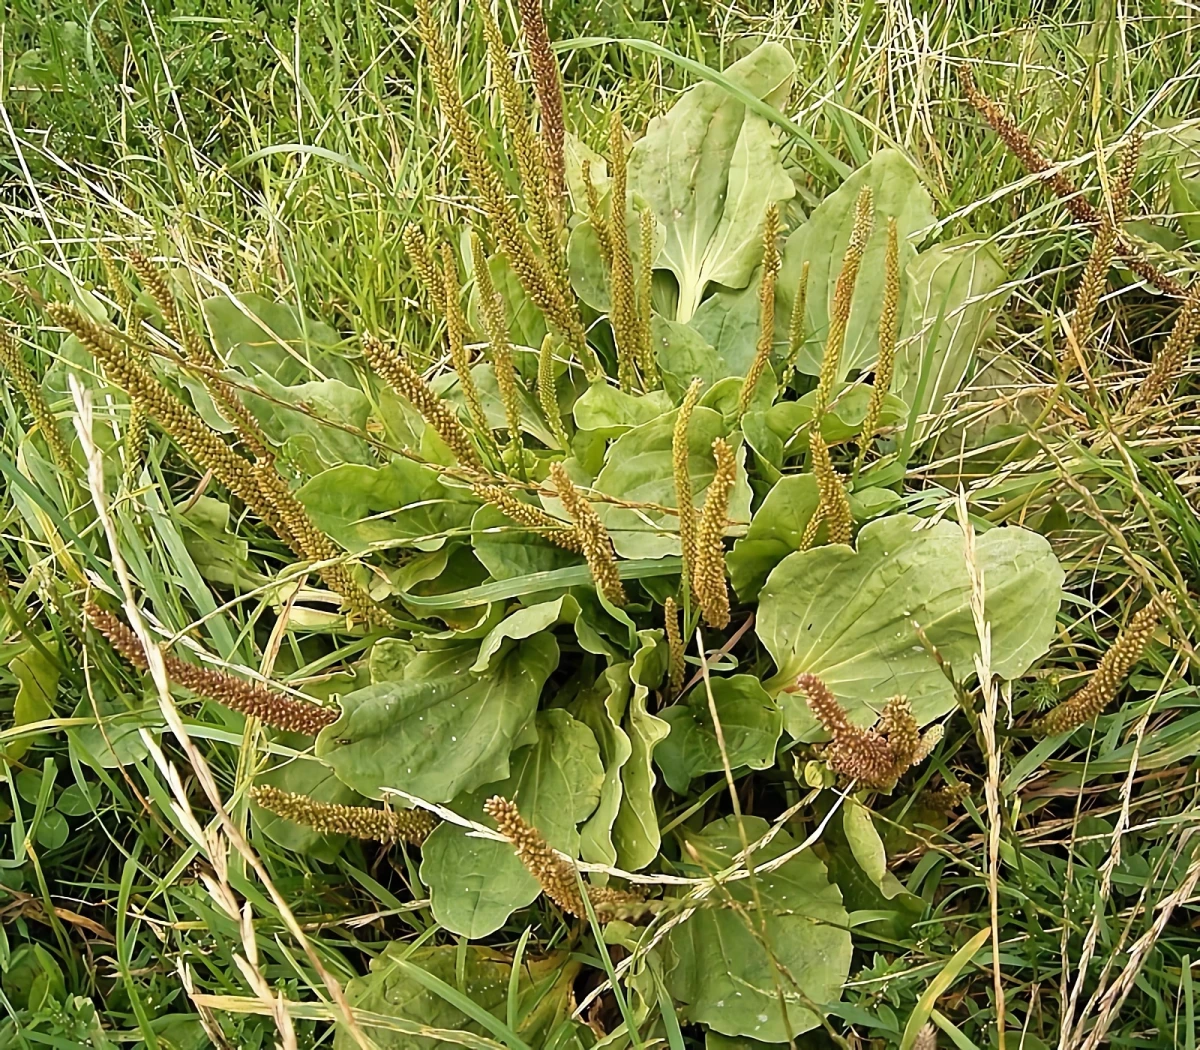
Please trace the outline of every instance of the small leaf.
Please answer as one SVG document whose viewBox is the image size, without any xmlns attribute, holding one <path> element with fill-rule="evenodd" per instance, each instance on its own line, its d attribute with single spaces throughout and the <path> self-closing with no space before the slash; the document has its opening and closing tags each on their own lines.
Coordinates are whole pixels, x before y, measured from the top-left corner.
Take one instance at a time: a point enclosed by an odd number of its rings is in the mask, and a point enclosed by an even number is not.
<svg viewBox="0 0 1200 1050">
<path fill-rule="evenodd" d="M 746 1036 L 768 1042 L 782 1041 L 817 1026 L 821 1021 L 805 1003 L 829 1004 L 839 999 L 851 960 L 851 940 L 839 890 L 828 881 L 825 868 L 811 849 L 798 854 L 773 872 L 756 876 L 756 887 L 763 911 L 758 914 L 749 878 L 728 882 L 667 936 L 674 959 L 665 976 L 670 993 L 683 1004 L 688 1019 L 728 1036 Z M 729 816 L 686 838 L 704 868 L 694 874 L 711 874 L 727 867 L 743 847 L 736 816 Z M 795 848 L 796 842 L 783 830 L 754 854 L 756 867 Z M 760 817 L 748 816 L 741 819 L 747 841 L 754 842 L 766 833 L 770 825 Z M 779 965 L 786 968 L 787 978 L 781 980 L 769 953 L 749 923 L 762 924 Z M 787 1024 L 781 1014 L 779 994 L 786 999 Z M 738 911 L 724 904 L 727 897 L 738 903 Z M 804 994 L 803 1000 L 792 984 L 793 979 Z"/>
<path fill-rule="evenodd" d="M 419 653 L 402 669 L 403 677 L 365 687 L 341 697 L 342 716 L 318 735 L 315 752 L 344 783 L 368 797 L 380 797 L 383 787 L 399 788 L 430 802 L 448 802 L 459 794 L 510 775 L 509 753 L 534 733 L 533 718 L 544 683 L 558 663 L 559 649 L 552 635 L 538 635 L 510 648 L 483 676 L 469 672 L 478 651 L 464 646 Z"/>
<path fill-rule="evenodd" d="M 731 771 L 745 766 L 764 770 L 774 764 L 776 746 L 782 731 L 782 716 L 778 705 L 751 674 L 711 679 L 712 698 L 720 724 Z M 670 735 L 660 743 L 655 753 L 655 759 L 669 787 L 678 794 L 685 794 L 693 777 L 724 769 L 720 746 L 705 690 L 701 684 L 692 690 L 686 701 L 663 709 L 659 716 L 671 726 Z"/>
<path fill-rule="evenodd" d="M 39 845 L 48 850 L 57 849 L 67 842 L 70 832 L 68 822 L 62 814 L 52 809 L 48 809 L 43 814 L 36 828 L 35 837 Z"/>
<path fill-rule="evenodd" d="M 820 675 L 857 724 L 872 724 L 889 696 L 907 695 L 922 726 L 950 710 L 955 704 L 953 688 L 917 636 L 912 622 L 917 622 L 961 678 L 971 674 L 979 643 L 969 605 L 970 588 L 961 529 L 944 520 L 930 528 L 914 516 L 902 514 L 875 520 L 860 530 L 856 551 L 838 544 L 789 555 L 771 574 L 761 592 L 755 629 L 779 668 L 771 684 L 783 687 L 804 671 Z M 1045 538 L 1023 528 L 1001 527 L 978 535 L 975 554 L 986 584 L 985 608 L 992 635 L 991 670 L 1005 679 L 1020 677 L 1049 647 L 1062 594 L 1063 571 Z M 822 732 L 800 694 L 783 694 L 785 728 L 797 739 L 816 740 Z"/>
<path fill-rule="evenodd" d="M 812 474 L 787 475 L 774 485 L 753 517 L 744 537 L 737 540 L 726 558 L 732 582 L 739 598 L 745 602 L 755 597 L 770 573 L 784 558 L 800 549 L 804 532 L 819 500 L 815 478 Z"/>
</svg>

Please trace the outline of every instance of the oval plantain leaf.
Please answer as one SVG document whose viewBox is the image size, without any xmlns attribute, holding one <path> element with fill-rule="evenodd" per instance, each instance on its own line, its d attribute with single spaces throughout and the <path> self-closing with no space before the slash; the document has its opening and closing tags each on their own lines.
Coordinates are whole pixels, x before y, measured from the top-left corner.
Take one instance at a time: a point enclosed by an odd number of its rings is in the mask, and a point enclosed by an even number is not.
<svg viewBox="0 0 1200 1050">
<path fill-rule="evenodd" d="M 782 731 L 782 717 L 779 707 L 754 675 L 737 675 L 711 679 L 712 697 L 731 771 L 745 766 L 763 770 L 774 763 L 776 746 Z M 659 716 L 670 725 L 670 735 L 660 743 L 655 753 L 655 761 L 663 773 L 665 782 L 676 794 L 685 794 L 693 777 L 724 769 L 723 758 L 707 695 L 702 686 L 691 690 L 686 702 L 666 707 Z"/>
<path fill-rule="evenodd" d="M 954 689 L 921 643 L 912 623 L 917 621 L 960 678 L 971 673 L 979 642 L 969 606 L 970 588 L 961 529 L 944 520 L 931 527 L 915 516 L 902 514 L 870 521 L 859 533 L 857 551 L 839 544 L 788 555 L 772 572 L 761 592 L 755 629 L 779 669 L 771 684 L 783 687 L 804 671 L 821 676 L 856 723 L 870 725 L 891 695 L 907 694 L 922 725 L 954 707 Z M 1062 594 L 1063 571 L 1045 538 L 1024 528 L 1002 526 L 977 536 L 976 557 L 985 581 L 985 614 L 992 632 L 991 670 L 1007 680 L 1021 676 L 1049 647 Z M 816 739 L 822 732 L 800 694 L 782 695 L 787 732 L 800 739 Z"/>
<path fill-rule="evenodd" d="M 485 786 L 452 808 L 465 816 L 490 824 L 481 811 L 485 799 L 497 794 L 516 802 L 524 819 L 539 830 L 551 846 L 573 857 L 578 853 L 580 840 L 577 825 L 591 814 L 599 800 L 604 773 L 596 740 L 590 729 L 561 708 L 537 713 L 537 743 L 514 754 L 509 779 Z M 499 929 L 514 911 L 531 903 L 541 891 L 536 880 L 524 867 L 508 843 L 470 836 L 462 827 L 446 822 L 437 827 L 422 848 L 421 880 L 429 887 L 434 918 L 452 932 L 477 940 Z"/>
<path fill-rule="evenodd" d="M 458 492 L 443 485 L 435 469 L 400 457 L 381 467 L 346 464 L 320 472 L 295 493 L 309 513 L 315 525 L 349 551 L 358 553 L 376 543 L 402 541 L 422 551 L 436 550 L 443 546 L 450 535 L 468 529 L 479 504 L 461 499 Z"/>
<path fill-rule="evenodd" d="M 1008 276 L 995 245 L 975 237 L 968 237 L 935 246 L 916 257 L 907 269 L 913 293 L 910 299 L 908 328 L 915 337 L 903 344 L 897 355 L 895 389 L 902 394 L 916 417 L 915 436 L 918 441 L 930 432 L 947 408 L 947 398 L 958 389 L 971 368 L 977 348 L 982 343 L 1007 295 L 1003 288 Z"/>
<path fill-rule="evenodd" d="M 402 677 L 374 684 L 341 696 L 342 716 L 318 735 L 315 752 L 345 784 L 364 795 L 378 798 L 386 787 L 398 788 L 431 802 L 447 802 L 462 793 L 510 775 L 509 756 L 513 748 L 529 741 L 541 688 L 558 663 L 559 649 L 552 634 L 540 634 L 508 649 L 485 674 L 475 675 L 469 669 L 478 652 L 472 645 L 419 653 L 400 670 Z"/>
<path fill-rule="evenodd" d="M 763 914 L 757 914 L 754 893 L 749 878 L 727 883 L 686 920 L 670 931 L 667 942 L 675 958 L 665 976 L 668 989 L 683 1005 L 688 1019 L 728 1036 L 745 1036 L 776 1043 L 817 1026 L 821 1021 L 804 1003 L 832 1003 L 839 999 L 851 960 L 851 940 L 839 890 L 828 881 L 825 866 L 811 850 L 799 853 L 776 870 L 755 879 Z M 708 875 L 727 867 L 743 847 L 736 816 L 729 816 L 686 838 Z M 796 847 L 796 842 L 782 830 L 753 856 L 757 866 Z M 765 834 L 770 826 L 759 816 L 742 817 L 744 833 L 751 843 Z M 763 933 L 789 978 L 782 978 L 762 941 Z M 786 1024 L 779 999 L 781 991 L 786 1001 Z M 737 909 L 725 905 L 726 895 L 739 905 Z M 794 979 L 804 997 L 790 983 Z"/>
<path fill-rule="evenodd" d="M 630 430 L 609 447 L 604 465 L 592 488 L 622 501 L 655 504 L 674 509 L 676 505 L 672 444 L 676 411 Z M 633 508 L 598 502 L 595 507 L 610 533 L 616 553 L 625 559 L 658 558 L 679 554 L 678 516 L 643 507 Z M 715 470 L 712 440 L 729 435 L 729 425 L 718 411 L 698 406 L 693 412 L 688 435 L 689 467 L 696 507 L 700 507 Z M 750 489 L 745 475 L 744 450 L 737 450 L 738 474 L 731 497 L 728 517 L 735 521 L 750 522 Z M 737 534 L 735 526 L 727 532 Z"/>
<path fill-rule="evenodd" d="M 667 237 L 656 264 L 673 272 L 680 286 L 676 320 L 689 321 L 710 285 L 744 288 L 761 258 L 763 219 L 767 204 L 792 198 L 795 186 L 778 159 L 778 143 L 771 125 L 718 85 L 703 82 L 686 91 L 665 116 L 651 120 L 646 135 L 635 143 L 628 161 L 630 190 L 648 202 Z M 761 98 L 788 95 L 795 69 L 791 55 L 778 43 L 766 43 L 724 71 L 727 78 Z"/>
</svg>

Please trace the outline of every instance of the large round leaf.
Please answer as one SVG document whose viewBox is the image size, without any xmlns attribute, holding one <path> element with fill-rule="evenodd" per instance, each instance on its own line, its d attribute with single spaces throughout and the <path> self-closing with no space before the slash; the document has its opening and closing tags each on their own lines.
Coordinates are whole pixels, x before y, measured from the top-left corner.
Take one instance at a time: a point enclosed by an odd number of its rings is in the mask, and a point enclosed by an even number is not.
<svg viewBox="0 0 1200 1050">
<path fill-rule="evenodd" d="M 417 653 L 402 670 L 403 677 L 373 684 L 341 697 L 342 716 L 319 734 L 314 753 L 334 770 L 339 779 L 362 794 L 379 798 L 384 788 L 399 788 L 431 802 L 447 802 L 461 793 L 510 775 L 509 752 L 534 738 L 533 718 L 543 685 L 557 665 L 560 652 L 553 636 L 545 632 L 511 647 L 481 675 L 470 672 L 478 651 L 472 646 Z"/>
<path fill-rule="evenodd" d="M 667 941 L 674 957 L 665 977 L 669 991 L 683 1005 L 689 1021 L 706 1024 L 721 1034 L 778 1042 L 817 1026 L 819 1018 L 803 1004 L 837 1002 L 851 962 L 851 940 L 839 890 L 828 881 L 825 866 L 810 849 L 792 858 L 775 871 L 758 875 L 753 889 L 748 878 L 727 883 L 670 933 Z M 743 846 L 735 816 L 728 816 L 687 839 L 707 875 L 727 867 Z M 793 849 L 797 843 L 783 830 L 753 857 L 758 866 Z M 764 835 L 770 826 L 760 817 L 742 817 L 744 834 L 751 843 Z M 763 932 L 780 966 L 778 971 L 762 941 Z M 786 1022 L 778 996 L 781 988 L 786 1001 Z M 758 913 L 753 890 L 757 889 L 763 912 Z"/>
<path fill-rule="evenodd" d="M 918 623 L 960 677 L 971 673 L 979 644 L 969 604 L 970 586 L 960 526 L 943 520 L 930 528 L 913 515 L 897 515 L 870 522 L 859 533 L 857 551 L 839 544 L 788 555 L 769 576 L 761 594 L 756 629 L 779 669 L 772 684 L 783 686 L 803 672 L 819 674 L 857 723 L 872 724 L 889 696 L 907 694 L 922 725 L 940 716 L 954 706 L 954 689 L 922 644 L 913 624 Z M 977 536 L 976 557 L 985 582 L 985 615 L 992 628 L 991 671 L 1009 680 L 1023 674 L 1049 647 L 1061 598 L 1063 571 L 1045 538 L 1026 529 L 1003 526 Z M 802 697 L 784 693 L 785 727 L 798 739 L 814 739 L 820 732 Z"/>
</svg>

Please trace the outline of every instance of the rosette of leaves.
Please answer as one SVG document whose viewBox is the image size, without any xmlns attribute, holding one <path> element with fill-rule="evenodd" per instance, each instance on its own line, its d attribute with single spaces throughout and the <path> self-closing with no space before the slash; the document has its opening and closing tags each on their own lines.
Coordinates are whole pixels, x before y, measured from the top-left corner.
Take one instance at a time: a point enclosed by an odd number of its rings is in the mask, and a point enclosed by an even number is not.
<svg viewBox="0 0 1200 1050">
<path fill-rule="evenodd" d="M 922 725 L 948 714 L 954 694 L 925 640 L 962 676 L 979 651 L 963 537 L 958 525 L 895 513 L 904 466 L 885 441 L 904 433 L 909 454 L 970 370 L 1005 277 L 991 246 L 971 240 L 925 245 L 934 214 L 918 170 L 894 150 L 875 155 L 805 217 L 795 208 L 777 113 L 790 94 L 795 65 L 780 44 L 763 44 L 712 81 L 689 88 L 630 145 L 618 121 L 606 144 L 565 138 L 567 170 L 553 174 L 504 55 L 494 57 L 502 140 L 513 147 L 511 183 L 453 84 L 454 64 L 428 2 L 416 6 L 438 96 L 480 217 L 469 231 L 431 229 L 406 236 L 434 336 L 420 347 L 342 337 L 296 308 L 245 295 L 202 304 L 219 373 L 259 429 L 285 490 L 328 546 L 317 561 L 340 562 L 380 614 L 343 649 L 345 620 L 314 610 L 314 594 L 289 577 L 270 590 L 320 667 L 352 651 L 356 660 L 309 757 L 263 774 L 262 783 L 339 804 L 414 801 L 453 815 L 423 841 L 419 875 L 439 927 L 474 941 L 495 934 L 542 892 L 508 842 L 490 836 L 484 801 L 501 795 L 566 859 L 618 869 L 588 879 L 673 870 L 701 879 L 738 866 L 744 843 L 768 832 L 764 816 L 719 817 L 727 793 L 706 794 L 706 811 L 664 833 L 667 809 L 704 777 L 777 776 L 779 739 L 815 740 L 822 731 L 791 686 L 799 673 L 819 674 L 855 723 L 871 725 L 891 695 L 907 693 Z M 686 899 L 656 957 L 663 1002 L 718 1034 L 778 1043 L 817 1025 L 815 1005 L 836 1002 L 849 967 L 850 938 L 840 892 L 815 854 L 801 849 L 761 877 L 723 881 L 693 910 Z M 987 530 L 975 544 L 995 675 L 1021 676 L 1049 646 L 1063 574 L 1044 540 L 1023 528 Z M 429 989 L 463 981 L 495 1016 L 513 963 L 465 942 L 457 960 L 445 948 L 391 949 L 349 990 L 352 1003 L 446 1030 L 467 1023 Z M 222 558 L 209 548 L 232 535 L 217 514 L 196 544 L 212 581 L 224 587 L 269 578 L 280 566 L 236 545 Z M 229 431 L 228 410 L 196 374 L 164 365 L 164 374 L 213 430 Z M 261 832 L 320 861 L 341 846 L 254 810 Z M 781 828 L 754 861 L 773 862 L 798 846 Z M 562 175 L 568 195 L 548 198 L 549 174 Z M 550 1000 L 571 992 L 549 976 Z"/>
</svg>

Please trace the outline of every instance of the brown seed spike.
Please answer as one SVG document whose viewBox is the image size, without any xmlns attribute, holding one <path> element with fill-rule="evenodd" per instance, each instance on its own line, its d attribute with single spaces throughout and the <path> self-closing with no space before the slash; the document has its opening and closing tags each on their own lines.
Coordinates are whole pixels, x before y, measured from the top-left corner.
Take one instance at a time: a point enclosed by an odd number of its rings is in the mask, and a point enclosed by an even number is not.
<svg viewBox="0 0 1200 1050">
<path fill-rule="evenodd" d="M 188 663 L 164 650 L 161 654 L 168 678 L 173 683 L 249 717 L 256 717 L 272 728 L 313 736 L 340 717 L 340 711 L 276 693 L 259 684 L 246 681 L 224 672 Z M 116 616 L 89 602 L 85 607 L 85 613 L 93 625 L 132 666 L 145 671 L 149 665 L 142 644 L 133 630 Z"/>
<path fill-rule="evenodd" d="M 1087 683 L 1073 695 L 1049 711 L 1034 726 L 1035 732 L 1047 736 L 1071 731 L 1085 725 L 1100 714 L 1116 696 L 1117 692 L 1133 667 L 1142 656 L 1170 600 L 1166 598 L 1161 605 L 1159 601 L 1153 600 L 1136 612 L 1103 657 Z"/>
<path fill-rule="evenodd" d="M 255 804 L 281 818 L 313 829 L 322 834 L 340 835 L 389 844 L 402 841 L 421 846 L 436 825 L 436 819 L 427 811 L 417 809 L 393 811 L 362 806 L 353 806 L 319 801 L 302 794 L 286 791 L 269 785 L 251 787 L 250 798 Z"/>
<path fill-rule="evenodd" d="M 551 198 L 560 202 L 565 190 L 565 158 L 564 154 L 565 132 L 562 78 L 550 41 L 541 0 L 518 0 L 518 8 L 536 94 L 540 108 L 542 136 L 544 141 Z"/>
</svg>

